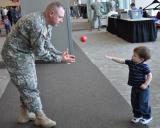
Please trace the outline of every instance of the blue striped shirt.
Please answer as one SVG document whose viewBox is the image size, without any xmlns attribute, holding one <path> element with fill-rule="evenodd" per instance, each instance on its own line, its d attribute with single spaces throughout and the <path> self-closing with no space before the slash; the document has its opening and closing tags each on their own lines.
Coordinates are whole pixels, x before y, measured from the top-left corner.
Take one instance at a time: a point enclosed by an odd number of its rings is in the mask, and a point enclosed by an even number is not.
<svg viewBox="0 0 160 128">
<path fill-rule="evenodd" d="M 145 81 L 146 79 L 146 75 L 150 73 L 151 72 L 150 69 L 147 64 L 142 63 L 144 62 L 137 64 L 135 63 L 131 60 L 125 60 L 125 64 L 127 64 L 129 68 L 129 72 L 128 85 L 132 86 L 137 87 L 141 86 Z"/>
</svg>

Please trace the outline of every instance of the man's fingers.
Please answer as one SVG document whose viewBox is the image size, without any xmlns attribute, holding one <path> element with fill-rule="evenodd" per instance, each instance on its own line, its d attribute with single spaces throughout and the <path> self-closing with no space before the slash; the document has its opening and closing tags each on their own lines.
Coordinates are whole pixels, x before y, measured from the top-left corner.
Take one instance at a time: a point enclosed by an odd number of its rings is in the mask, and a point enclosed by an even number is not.
<svg viewBox="0 0 160 128">
<path fill-rule="evenodd" d="M 70 58 L 75 58 L 75 56 L 73 55 L 69 55 Z"/>
<path fill-rule="evenodd" d="M 67 59 L 67 61 L 71 62 L 75 62 L 75 57 L 73 56 L 69 56 Z"/>
<path fill-rule="evenodd" d="M 70 63 L 75 62 L 75 56 L 73 55 L 68 54 L 64 55 L 65 53 L 66 52 L 63 53 L 64 59 L 67 63 L 68 63 L 72 62 Z"/>
<path fill-rule="evenodd" d="M 71 60 L 68 62 L 70 62 L 74 63 L 75 61 L 76 60 Z"/>
</svg>

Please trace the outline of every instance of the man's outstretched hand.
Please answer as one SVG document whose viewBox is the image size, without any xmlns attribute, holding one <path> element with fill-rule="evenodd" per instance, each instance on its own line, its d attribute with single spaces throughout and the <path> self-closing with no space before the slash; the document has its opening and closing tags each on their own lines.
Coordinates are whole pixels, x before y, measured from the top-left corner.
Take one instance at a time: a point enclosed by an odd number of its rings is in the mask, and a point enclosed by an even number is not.
<svg viewBox="0 0 160 128">
<path fill-rule="evenodd" d="M 75 56 L 68 53 L 68 49 L 67 51 L 64 51 L 62 55 L 62 58 L 63 62 L 70 63 L 74 63 L 75 61 Z"/>
</svg>

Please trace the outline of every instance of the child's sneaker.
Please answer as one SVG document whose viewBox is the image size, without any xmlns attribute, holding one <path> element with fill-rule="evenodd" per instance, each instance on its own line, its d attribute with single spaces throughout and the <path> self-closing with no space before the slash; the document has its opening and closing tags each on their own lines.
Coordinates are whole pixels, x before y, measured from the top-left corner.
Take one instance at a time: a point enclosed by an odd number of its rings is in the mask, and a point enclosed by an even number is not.
<svg viewBox="0 0 160 128">
<path fill-rule="evenodd" d="M 132 123 L 136 123 L 141 122 L 139 121 L 144 118 L 140 117 L 138 118 L 134 117 L 131 121 Z"/>
<path fill-rule="evenodd" d="M 153 118 L 151 117 L 148 119 L 144 119 L 144 118 L 140 120 L 140 123 L 143 124 L 147 124 L 151 122 Z"/>
</svg>

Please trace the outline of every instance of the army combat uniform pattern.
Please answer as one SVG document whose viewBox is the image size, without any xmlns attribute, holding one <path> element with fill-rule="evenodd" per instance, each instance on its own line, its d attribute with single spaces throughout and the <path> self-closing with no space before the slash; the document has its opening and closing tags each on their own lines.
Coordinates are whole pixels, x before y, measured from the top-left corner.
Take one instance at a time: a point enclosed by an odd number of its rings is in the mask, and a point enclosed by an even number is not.
<svg viewBox="0 0 160 128">
<path fill-rule="evenodd" d="M 98 2 L 95 2 L 91 4 L 91 7 L 93 11 L 93 15 L 92 24 L 92 29 L 94 29 L 94 26 L 96 25 L 94 25 L 97 19 L 98 19 L 98 29 L 100 29 L 101 25 L 101 19 L 100 19 L 102 16 L 102 11 L 103 7 L 102 3 Z"/>
<path fill-rule="evenodd" d="M 37 88 L 37 77 L 35 65 L 35 58 L 42 59 L 45 61 L 56 62 L 61 62 L 62 60 L 61 52 L 55 49 L 53 45 L 52 45 L 50 41 L 51 39 L 51 32 L 53 27 L 49 25 L 46 25 L 46 22 L 43 13 L 39 12 L 37 12 L 27 15 L 19 20 L 6 39 L 2 51 L 2 57 L 9 73 L 12 81 L 17 88 L 20 94 L 20 100 L 23 106 L 24 104 L 30 112 L 34 112 L 41 111 L 42 107 L 41 100 L 39 96 L 39 91 Z"/>
</svg>

